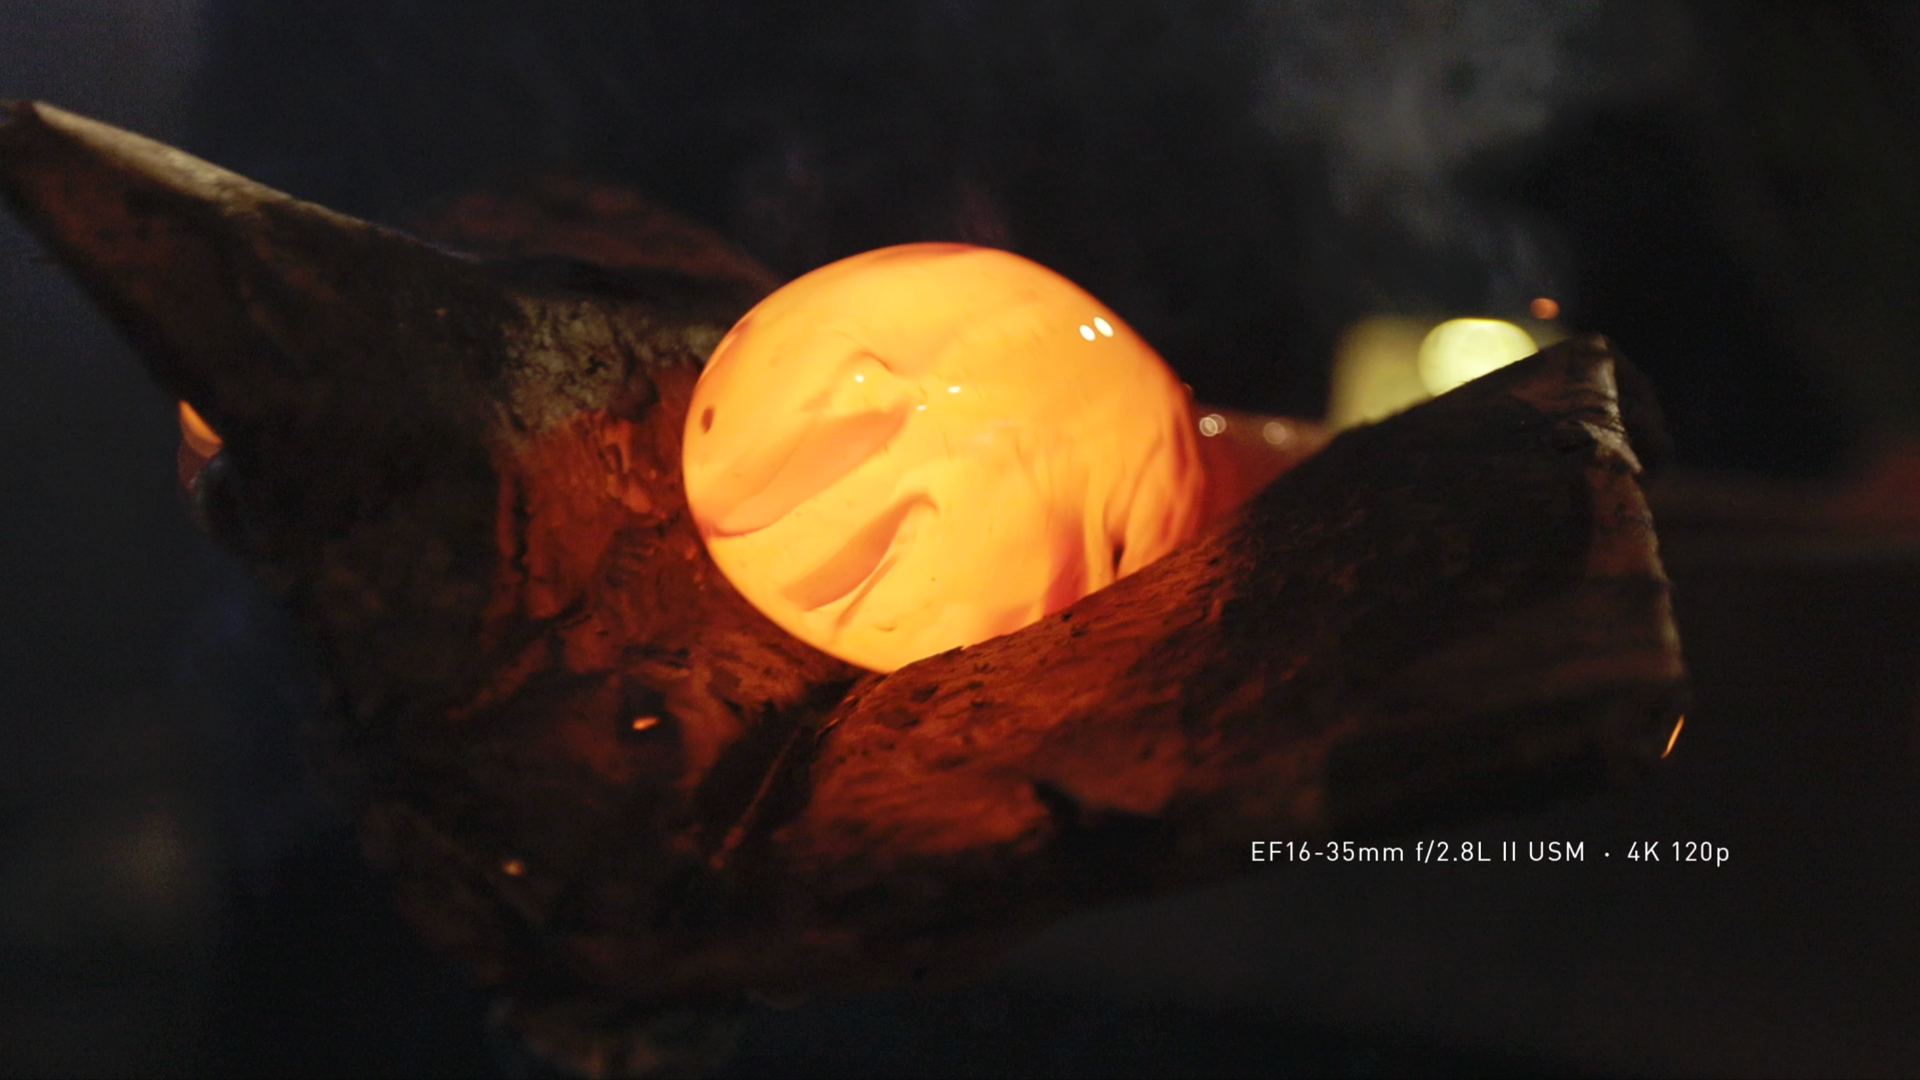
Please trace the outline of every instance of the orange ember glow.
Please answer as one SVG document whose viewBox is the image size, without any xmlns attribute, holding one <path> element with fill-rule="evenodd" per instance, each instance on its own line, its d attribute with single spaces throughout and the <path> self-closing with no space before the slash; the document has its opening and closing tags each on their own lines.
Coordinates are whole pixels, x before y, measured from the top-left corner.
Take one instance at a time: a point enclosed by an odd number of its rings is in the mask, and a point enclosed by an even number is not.
<svg viewBox="0 0 1920 1080">
<path fill-rule="evenodd" d="M 1067 279 L 1007 252 L 950 244 L 914 244 L 867 252 L 810 272 L 764 299 L 719 342 L 694 392 L 683 445 L 687 500 L 714 561 L 746 598 L 785 630 L 831 654 L 880 672 L 1022 628 L 1162 556 L 1195 532 L 1202 511 L 1203 485 L 1188 394 L 1157 354 L 1110 310 Z"/>
<path fill-rule="evenodd" d="M 1550 321 L 1558 317 L 1560 310 L 1559 304 L 1553 299 L 1546 297 L 1539 297 L 1531 301 L 1529 305 L 1529 312 L 1534 318 L 1544 321 Z"/>
<path fill-rule="evenodd" d="M 187 401 L 179 400 L 177 407 L 177 418 L 182 437 L 175 454 L 178 477 L 183 487 L 192 490 L 201 471 L 222 448 L 223 440 Z"/>
<path fill-rule="evenodd" d="M 223 445 L 222 439 L 188 402 L 181 399 L 178 403 L 178 420 L 184 441 L 201 457 L 212 457 Z"/>
<path fill-rule="evenodd" d="M 1684 725 L 1685 717 L 1683 713 L 1677 719 L 1661 757 L 1664 758 L 1671 754 Z"/>
</svg>

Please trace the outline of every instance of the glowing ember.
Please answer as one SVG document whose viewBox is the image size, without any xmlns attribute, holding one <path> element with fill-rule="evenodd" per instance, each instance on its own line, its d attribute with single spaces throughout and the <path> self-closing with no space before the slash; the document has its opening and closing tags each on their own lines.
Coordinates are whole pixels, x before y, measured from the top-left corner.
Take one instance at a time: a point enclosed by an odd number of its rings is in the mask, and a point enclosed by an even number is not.
<svg viewBox="0 0 1920 1080">
<path fill-rule="evenodd" d="M 178 420 L 183 439 L 197 454 L 204 458 L 210 457 L 217 453 L 223 444 L 223 440 L 186 400 L 179 400 L 178 405 Z"/>
<path fill-rule="evenodd" d="M 1560 305 L 1550 297 L 1539 297 L 1532 300 L 1529 305 L 1529 312 L 1534 318 L 1545 321 L 1550 321 L 1557 318 L 1560 312 Z"/>
<path fill-rule="evenodd" d="M 1663 758 L 1670 756 L 1684 725 L 1685 717 L 1683 713 L 1677 720 L 1661 756 Z"/>
<path fill-rule="evenodd" d="M 176 406 L 181 439 L 176 452 L 177 475 L 183 487 L 192 490 L 201 471 L 223 446 L 223 440 L 187 401 L 181 399 Z"/>
<path fill-rule="evenodd" d="M 747 599 L 790 633 L 850 662 L 882 671 L 1018 629 L 1153 561 L 1187 538 L 1198 524 L 1203 497 L 1193 418 L 1182 385 L 1149 346 L 1099 301 L 1055 273 L 1007 252 L 950 244 L 916 244 L 867 252 L 806 274 L 762 301 L 719 343 L 695 390 L 683 443 L 688 502 L 715 562 Z"/>
</svg>

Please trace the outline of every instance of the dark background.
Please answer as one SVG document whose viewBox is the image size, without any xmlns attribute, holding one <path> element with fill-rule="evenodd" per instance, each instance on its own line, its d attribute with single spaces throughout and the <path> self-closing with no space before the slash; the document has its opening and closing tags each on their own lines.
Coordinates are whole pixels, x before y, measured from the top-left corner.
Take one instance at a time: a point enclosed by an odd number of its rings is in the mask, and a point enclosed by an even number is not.
<svg viewBox="0 0 1920 1080">
<path fill-rule="evenodd" d="M 1764 508 L 1835 497 L 1883 522 L 1920 519 L 1920 367 L 1920 5 L 1667 3 L 938 2 L 859 5 L 224 0 L 0 0 L 0 95 L 37 97 L 156 136 L 336 209 L 399 224 L 452 193 L 531 171 L 564 168 L 634 185 L 726 233 L 784 275 L 887 242 L 952 238 L 1011 247 L 1080 280 L 1154 341 L 1205 401 L 1316 416 L 1338 333 L 1370 313 L 1519 316 L 1532 296 L 1555 296 L 1570 327 L 1610 333 L 1662 391 L 1685 489 L 1659 505 L 1697 700 L 1667 770 L 1641 787 L 1444 837 L 1585 840 L 1586 863 L 1475 867 L 1259 865 L 1237 882 L 1072 919 L 1023 944 L 981 988 L 827 999 L 751 1018 L 735 1073 L 1582 1074 L 1914 1075 L 1920 1066 L 1920 529 L 1814 521 L 1786 534 Z M 513 1075 L 539 1069 L 487 1029 L 484 998 L 411 941 L 358 861 L 341 815 L 306 776 L 299 732 L 318 702 L 317 678 L 286 624 L 189 522 L 173 472 L 173 411 L 111 331 L 10 219 L 0 231 L 0 951 L 0 1074 Z M 1626 862 L 1632 840 L 1707 840 L 1731 849 L 1727 867 Z M 1685 492 L 1747 492 L 1749 523 L 1708 528 Z"/>
</svg>

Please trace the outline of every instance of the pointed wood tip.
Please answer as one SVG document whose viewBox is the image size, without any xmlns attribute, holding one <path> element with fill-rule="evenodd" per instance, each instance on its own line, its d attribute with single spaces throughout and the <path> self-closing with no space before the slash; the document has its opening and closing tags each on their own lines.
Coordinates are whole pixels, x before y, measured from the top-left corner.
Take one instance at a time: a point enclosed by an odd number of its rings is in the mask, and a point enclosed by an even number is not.
<svg viewBox="0 0 1920 1080">
<path fill-rule="evenodd" d="M 397 341 L 380 349 L 381 334 L 406 338 L 395 327 L 432 327 L 432 320 L 408 306 L 455 307 L 448 293 L 499 294 L 463 261 L 407 237 L 294 198 L 161 142 L 39 102 L 9 101 L 0 124 L 0 190 L 26 225 L 134 342 L 151 374 L 170 394 L 187 400 L 229 438 L 304 413 L 336 383 L 356 383 L 368 390 L 394 381 L 384 355 L 430 356 L 439 342 Z"/>
<path fill-rule="evenodd" d="M 239 197 L 288 199 L 292 197 L 154 139 L 36 100 L 8 100 L 0 103 L 0 180 L 10 188 L 43 179 L 39 172 L 56 160 L 69 170 L 86 163 L 97 169 L 108 169 L 186 194 L 231 200 Z"/>
</svg>

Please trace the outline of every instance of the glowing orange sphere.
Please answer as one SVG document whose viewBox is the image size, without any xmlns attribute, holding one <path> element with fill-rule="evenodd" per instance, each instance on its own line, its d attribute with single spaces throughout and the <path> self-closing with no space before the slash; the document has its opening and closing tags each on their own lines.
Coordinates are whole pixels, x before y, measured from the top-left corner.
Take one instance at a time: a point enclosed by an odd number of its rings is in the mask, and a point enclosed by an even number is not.
<svg viewBox="0 0 1920 1080">
<path fill-rule="evenodd" d="M 1199 521 L 1203 491 L 1191 412 L 1183 386 L 1153 350 L 1111 311 L 1067 279 L 1011 253 L 954 244 L 914 244 L 872 251 L 820 268 L 786 285 L 751 310 L 717 346 L 693 394 L 683 446 L 684 475 L 690 508 L 716 564 L 751 603 L 795 636 L 855 664 L 885 672 L 921 658 L 1019 629 L 1163 555 L 1192 534 Z"/>
</svg>

